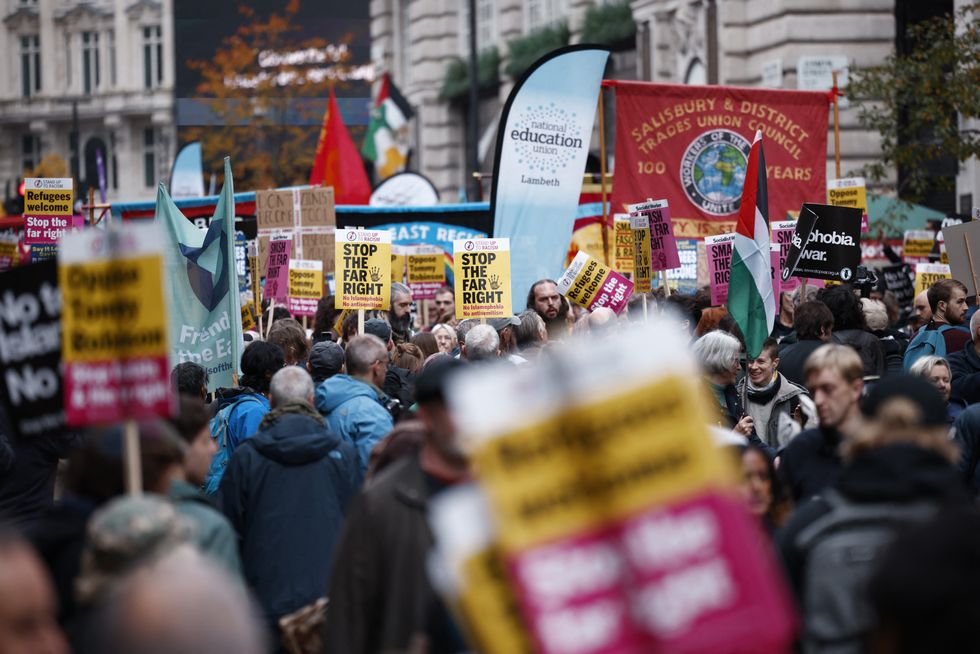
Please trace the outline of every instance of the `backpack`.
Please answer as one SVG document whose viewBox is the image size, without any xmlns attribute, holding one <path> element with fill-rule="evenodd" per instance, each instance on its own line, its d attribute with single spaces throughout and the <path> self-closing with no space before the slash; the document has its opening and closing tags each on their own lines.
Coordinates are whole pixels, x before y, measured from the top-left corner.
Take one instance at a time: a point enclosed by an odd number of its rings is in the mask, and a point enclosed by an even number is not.
<svg viewBox="0 0 980 654">
<path fill-rule="evenodd" d="M 249 394 L 237 397 L 234 401 L 219 410 L 209 423 L 212 438 L 218 443 L 218 449 L 212 459 L 210 467 L 205 479 L 204 492 L 209 495 L 214 495 L 218 490 L 222 476 L 229 460 L 234 452 L 234 443 L 242 439 L 229 439 L 230 428 L 229 423 L 231 414 L 236 407 L 247 401 L 262 403 L 254 396 Z"/>
<path fill-rule="evenodd" d="M 943 325 L 935 330 L 927 330 L 923 327 L 911 341 L 906 349 L 903 361 L 903 369 L 907 373 L 915 362 L 921 357 L 931 355 L 946 357 L 946 346 L 943 334 L 950 329 L 958 329 L 965 331 L 961 327 L 949 325 Z"/>
<path fill-rule="evenodd" d="M 936 511 L 936 505 L 924 503 L 899 504 L 893 503 L 858 504 L 850 501 L 833 489 L 828 489 L 822 494 L 832 510 L 801 531 L 795 542 L 806 559 L 802 603 L 805 625 L 802 637 L 804 654 L 831 652 L 838 654 L 859 654 L 865 651 L 864 639 L 876 622 L 867 598 L 867 585 L 882 552 L 893 540 L 898 529 L 906 525 L 924 521 Z"/>
</svg>

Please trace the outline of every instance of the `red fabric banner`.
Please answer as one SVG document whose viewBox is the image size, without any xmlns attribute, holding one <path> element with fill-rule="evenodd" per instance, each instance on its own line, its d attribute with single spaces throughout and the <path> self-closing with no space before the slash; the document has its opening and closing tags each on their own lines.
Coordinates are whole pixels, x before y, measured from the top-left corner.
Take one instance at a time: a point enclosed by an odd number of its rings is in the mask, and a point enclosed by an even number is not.
<svg viewBox="0 0 980 654">
<path fill-rule="evenodd" d="M 827 93 L 711 86 L 670 85 L 616 81 L 616 119 L 615 170 L 611 212 L 624 212 L 627 204 L 666 198 L 669 202 L 676 237 L 700 237 L 734 230 L 752 141 L 757 130 L 761 130 L 765 149 L 770 218 L 781 221 L 789 211 L 797 212 L 804 201 L 823 202 L 826 195 L 828 100 Z"/>
</svg>

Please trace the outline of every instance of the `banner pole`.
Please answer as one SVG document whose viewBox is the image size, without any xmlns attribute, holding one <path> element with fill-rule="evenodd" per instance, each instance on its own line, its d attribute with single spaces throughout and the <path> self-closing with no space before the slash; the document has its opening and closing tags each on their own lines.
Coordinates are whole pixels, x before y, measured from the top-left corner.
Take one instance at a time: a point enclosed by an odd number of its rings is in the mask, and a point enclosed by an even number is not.
<svg viewBox="0 0 980 654">
<path fill-rule="evenodd" d="M 600 177 L 602 209 L 602 225 L 601 231 L 603 248 L 604 264 L 609 266 L 609 248 L 607 228 L 608 219 L 607 196 L 606 173 L 606 156 L 605 133 L 604 106 L 603 100 L 602 87 L 600 86 L 598 105 L 599 133 L 600 149 Z"/>
<path fill-rule="evenodd" d="M 126 490 L 128 495 L 136 497 L 142 495 L 142 478 L 141 459 L 139 434 L 137 422 L 132 419 L 127 419 L 124 424 L 123 442 L 124 452 L 125 478 Z"/>
<path fill-rule="evenodd" d="M 838 71 L 834 70 L 832 73 L 832 86 L 834 114 L 834 150 L 836 177 L 839 180 L 841 176 L 840 136 L 839 122 Z"/>
<path fill-rule="evenodd" d="M 644 323 L 648 321 L 648 312 L 647 299 L 647 295 L 645 292 L 642 296 L 642 305 Z"/>
<path fill-rule="evenodd" d="M 365 315 L 365 310 L 359 308 L 358 313 L 358 335 L 364 335 Z"/>
<path fill-rule="evenodd" d="M 88 193 L 89 215 L 88 226 L 95 226 L 94 188 L 89 188 Z"/>
<path fill-rule="evenodd" d="M 665 292 L 665 297 L 671 297 L 671 290 L 668 283 L 666 269 L 661 271 L 662 281 Z"/>
<path fill-rule="evenodd" d="M 269 307 L 270 315 L 266 333 L 265 337 L 267 340 L 270 332 L 271 334 L 271 330 L 273 322 L 273 318 L 275 306 L 275 300 L 273 297 L 270 301 Z"/>
</svg>

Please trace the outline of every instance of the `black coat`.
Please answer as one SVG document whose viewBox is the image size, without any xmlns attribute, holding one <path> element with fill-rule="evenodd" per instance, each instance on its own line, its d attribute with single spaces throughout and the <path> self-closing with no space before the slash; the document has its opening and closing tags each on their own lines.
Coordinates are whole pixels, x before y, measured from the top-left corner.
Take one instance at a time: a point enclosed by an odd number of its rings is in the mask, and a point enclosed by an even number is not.
<svg viewBox="0 0 980 654">
<path fill-rule="evenodd" d="M 836 481 L 842 467 L 842 461 L 839 449 L 843 436 L 835 429 L 816 428 L 803 431 L 792 439 L 780 453 L 780 465 L 778 471 L 793 500 L 797 504 L 819 494 L 822 490 Z"/>
<path fill-rule="evenodd" d="M 980 404 L 976 404 L 966 408 L 955 421 L 953 427 L 954 439 L 960 447 L 960 459 L 958 467 L 965 480 L 974 493 L 980 492 Z"/>
<path fill-rule="evenodd" d="M 321 596 L 327 585 L 334 546 L 342 528 L 347 506 L 358 490 L 361 480 L 360 466 L 354 447 L 329 430 L 322 419 L 299 413 L 286 413 L 274 418 L 271 412 L 256 434 L 239 445 L 226 468 L 219 491 L 220 506 L 239 536 L 244 576 L 270 622 L 313 602 Z"/>
<path fill-rule="evenodd" d="M 820 340 L 801 340 L 780 347 L 778 371 L 790 381 L 802 386 L 806 385 L 803 376 L 803 368 L 807 359 L 816 349 L 826 343 Z"/>
<path fill-rule="evenodd" d="M 968 345 L 961 350 L 947 356 L 952 379 L 951 384 L 951 396 L 965 401 L 969 404 L 980 402 L 980 356 L 972 345 Z"/>
</svg>

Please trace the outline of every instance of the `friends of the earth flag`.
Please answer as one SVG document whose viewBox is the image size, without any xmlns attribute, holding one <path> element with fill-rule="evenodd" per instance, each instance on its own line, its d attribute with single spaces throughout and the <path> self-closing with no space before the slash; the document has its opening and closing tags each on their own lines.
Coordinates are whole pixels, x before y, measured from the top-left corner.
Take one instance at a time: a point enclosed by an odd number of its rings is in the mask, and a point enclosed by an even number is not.
<svg viewBox="0 0 980 654">
<path fill-rule="evenodd" d="M 522 297 L 536 280 L 552 277 L 562 269 L 572 235 L 603 73 L 609 52 L 593 46 L 571 46 L 551 52 L 537 61 L 513 88 L 503 110 L 497 140 L 490 208 L 494 223 L 494 238 L 509 238 L 511 246 L 512 297 Z"/>
<path fill-rule="evenodd" d="M 234 222 L 235 210 L 233 182 L 230 159 L 224 158 L 224 184 L 213 216 L 207 229 L 198 228 L 181 213 L 161 183 L 158 192 L 155 218 L 165 235 L 164 267 L 169 307 L 169 324 L 172 365 L 188 361 L 202 365 L 209 374 L 209 391 L 234 385 L 233 375 L 239 372 L 243 342 L 240 318 L 240 298 L 237 290 L 234 251 Z"/>
<path fill-rule="evenodd" d="M 744 335 L 748 357 L 757 358 L 764 342 L 771 332 L 775 318 L 775 303 L 771 273 L 771 254 L 769 226 L 769 210 L 765 160 L 762 144 L 762 135 L 760 130 L 756 135 L 749 154 L 734 240 L 732 246 L 732 257 L 727 308 Z"/>
<path fill-rule="evenodd" d="M 374 163 L 376 174 L 379 180 L 384 180 L 405 169 L 408 153 L 408 121 L 415 115 L 411 106 L 391 80 L 389 73 L 384 73 L 380 87 L 373 107 L 361 151 L 364 158 Z"/>
</svg>

